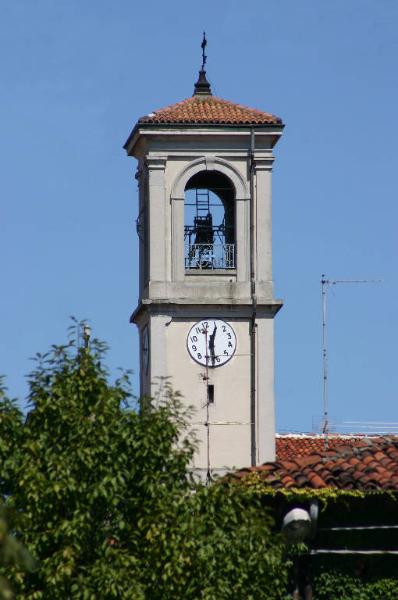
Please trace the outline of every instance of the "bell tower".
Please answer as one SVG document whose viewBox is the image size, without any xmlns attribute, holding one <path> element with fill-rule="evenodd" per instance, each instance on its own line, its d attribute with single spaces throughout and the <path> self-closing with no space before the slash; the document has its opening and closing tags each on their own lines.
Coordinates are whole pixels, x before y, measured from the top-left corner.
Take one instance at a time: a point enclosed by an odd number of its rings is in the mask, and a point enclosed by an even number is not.
<svg viewBox="0 0 398 600">
<path fill-rule="evenodd" d="M 271 182 L 274 146 L 283 132 L 282 120 L 274 115 L 214 97 L 205 72 L 204 38 L 202 67 L 192 97 L 162 109 L 153 111 L 138 120 L 125 145 L 126 152 L 138 160 L 137 174 L 139 197 L 137 228 L 139 239 L 139 301 L 131 319 L 138 327 L 140 334 L 140 395 L 151 395 L 160 378 L 169 377 L 174 389 L 181 392 L 186 403 L 194 407 L 193 424 L 199 444 L 193 467 L 203 478 L 229 469 L 259 464 L 275 459 L 274 388 L 274 354 L 273 319 L 283 302 L 274 298 L 272 274 L 271 221 Z"/>
</svg>

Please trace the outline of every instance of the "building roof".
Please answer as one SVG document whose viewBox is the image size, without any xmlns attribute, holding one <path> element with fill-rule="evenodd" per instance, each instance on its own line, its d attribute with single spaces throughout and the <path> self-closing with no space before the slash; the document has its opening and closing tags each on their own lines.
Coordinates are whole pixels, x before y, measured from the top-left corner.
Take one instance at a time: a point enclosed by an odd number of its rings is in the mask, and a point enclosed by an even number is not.
<svg viewBox="0 0 398 600">
<path fill-rule="evenodd" d="M 289 460 L 315 453 L 322 453 L 325 448 L 325 438 L 323 435 L 309 434 L 276 434 L 276 454 L 277 460 Z M 366 435 L 344 435 L 330 434 L 327 439 L 327 447 L 332 450 L 337 448 L 342 445 L 352 447 L 356 447 L 362 443 Z M 378 436 L 371 436 L 372 441 L 380 441 L 386 438 Z"/>
<path fill-rule="evenodd" d="M 355 443 L 344 437 L 340 438 L 340 444 L 335 437 L 335 447 L 321 448 L 308 454 L 302 453 L 259 466 L 241 470 L 235 473 L 234 477 L 242 480 L 251 475 L 256 474 L 265 486 L 276 489 L 301 488 L 319 489 L 328 487 L 346 490 L 379 491 L 398 491 L 398 437 L 359 438 L 355 438 Z M 292 446 L 296 443 L 292 441 Z"/>
<path fill-rule="evenodd" d="M 192 97 L 152 112 L 147 115 L 140 118 L 137 124 L 190 124 L 245 125 L 282 125 L 282 120 L 278 117 L 270 113 L 238 104 L 209 95 L 194 95 Z"/>
</svg>

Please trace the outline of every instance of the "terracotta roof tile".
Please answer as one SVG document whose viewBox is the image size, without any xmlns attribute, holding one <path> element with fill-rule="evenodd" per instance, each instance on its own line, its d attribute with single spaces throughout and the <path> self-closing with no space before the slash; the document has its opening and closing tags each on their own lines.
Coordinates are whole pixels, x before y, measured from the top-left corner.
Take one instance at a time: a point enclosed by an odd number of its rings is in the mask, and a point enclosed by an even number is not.
<svg viewBox="0 0 398 600">
<path fill-rule="evenodd" d="M 285 488 L 291 487 L 295 485 L 295 480 L 291 477 L 288 475 L 287 475 L 282 478 L 281 482 Z"/>
<path fill-rule="evenodd" d="M 282 125 L 282 120 L 278 117 L 270 113 L 251 108 L 225 100 L 212 96 L 194 96 L 177 103 L 152 112 L 147 115 L 140 118 L 137 124 L 148 124 L 152 123 L 165 124 L 224 124 L 257 125 L 271 124 Z"/>
<path fill-rule="evenodd" d="M 340 489 L 369 491 L 378 490 L 389 490 L 398 492 L 398 437 L 378 437 L 362 439 L 355 437 L 351 439 L 340 438 L 340 446 L 337 436 L 333 441 L 334 449 L 329 439 L 329 447 L 325 449 L 323 440 L 315 436 L 310 439 L 302 437 L 293 437 L 289 439 L 285 436 L 277 440 L 278 460 L 272 463 L 267 463 L 263 466 L 239 471 L 234 476 L 241 478 L 245 476 L 250 472 L 257 472 L 264 485 L 274 487 L 275 489 L 296 487 L 318 489 L 328 487 L 335 487 Z M 314 446 L 318 449 L 309 454 L 308 449 Z M 280 453 L 284 456 L 289 453 L 289 459 L 280 458 Z M 308 452 L 302 456 L 298 454 Z"/>
<path fill-rule="evenodd" d="M 340 464 L 340 469 L 343 471 L 349 471 L 351 466 L 348 462 L 345 461 Z"/>
<path fill-rule="evenodd" d="M 327 487 L 326 486 L 325 481 L 315 473 L 310 473 L 308 477 L 308 478 L 311 483 L 312 487 L 319 488 Z"/>
<path fill-rule="evenodd" d="M 386 456 L 383 452 L 379 451 L 380 452 L 376 452 L 374 456 L 375 458 L 375 460 L 379 461 L 379 462 L 385 458 L 386 458 Z"/>
<path fill-rule="evenodd" d="M 306 476 L 304 474 L 300 474 L 296 476 L 296 483 L 298 487 L 305 487 L 307 480 Z"/>
<path fill-rule="evenodd" d="M 305 467 L 314 465 L 322 461 L 322 457 L 318 454 L 311 454 L 313 455 L 308 455 L 297 459 L 297 464 L 298 464 L 303 468 Z"/>
<path fill-rule="evenodd" d="M 283 461 L 283 465 L 285 470 L 288 471 L 293 470 L 294 472 L 297 468 L 297 464 L 295 462 L 291 461 Z"/>
<path fill-rule="evenodd" d="M 261 465 L 256 468 L 256 471 L 271 471 L 274 469 L 273 465 L 269 463 L 264 463 L 266 464 Z"/>
</svg>

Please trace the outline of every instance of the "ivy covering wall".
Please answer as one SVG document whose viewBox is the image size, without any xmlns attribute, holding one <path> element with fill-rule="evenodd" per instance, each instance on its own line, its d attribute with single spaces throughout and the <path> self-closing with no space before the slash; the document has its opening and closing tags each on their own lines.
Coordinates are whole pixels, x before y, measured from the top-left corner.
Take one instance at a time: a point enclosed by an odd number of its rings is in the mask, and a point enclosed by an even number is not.
<svg viewBox="0 0 398 600">
<path fill-rule="evenodd" d="M 398 558 L 387 556 L 347 557 L 337 559 L 329 556 L 318 559 L 312 561 L 314 600 L 330 600 L 334 599 L 345 600 L 398 600 Z"/>
<path fill-rule="evenodd" d="M 281 529 L 283 516 L 293 507 L 309 508 L 311 502 L 317 500 L 319 507 L 319 514 L 315 536 L 299 547 L 292 548 L 290 553 L 299 575 L 301 592 L 303 596 L 306 582 L 311 581 L 314 600 L 398 600 L 398 555 L 384 554 L 311 554 L 311 550 L 324 549 L 337 550 L 368 551 L 398 550 L 398 529 L 392 526 L 398 526 L 398 495 L 390 491 L 341 490 L 334 488 L 311 489 L 307 488 L 276 489 L 264 485 L 257 473 L 252 473 L 243 483 L 256 491 L 261 498 L 264 506 L 271 507 L 276 521 L 276 527 Z M 368 529 L 376 525 L 382 528 Z M 293 583 L 294 577 L 293 571 L 291 577 Z M 336 527 L 343 528 L 335 531 Z"/>
</svg>

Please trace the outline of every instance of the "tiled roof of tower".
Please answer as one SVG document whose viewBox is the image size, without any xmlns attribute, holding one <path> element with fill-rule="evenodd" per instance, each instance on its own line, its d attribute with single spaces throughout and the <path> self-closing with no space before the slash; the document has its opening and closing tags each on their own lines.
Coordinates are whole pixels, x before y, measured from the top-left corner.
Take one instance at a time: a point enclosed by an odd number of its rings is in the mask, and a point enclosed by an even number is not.
<svg viewBox="0 0 398 600">
<path fill-rule="evenodd" d="M 247 477 L 256 475 L 266 487 L 271 487 L 275 489 L 290 488 L 310 488 L 317 489 L 330 487 L 345 490 L 382 491 L 393 491 L 398 492 L 398 437 L 363 438 L 358 440 L 355 445 L 342 443 L 336 447 L 293 458 L 279 460 L 256 467 L 241 470 L 233 474 L 233 478 L 243 480 Z"/>
<path fill-rule="evenodd" d="M 278 117 L 272 114 L 215 97 L 210 95 L 204 96 L 198 96 L 194 96 L 185 100 L 158 110 L 140 118 L 137 124 L 198 124 L 253 125 L 282 125 L 282 120 Z"/>
</svg>

